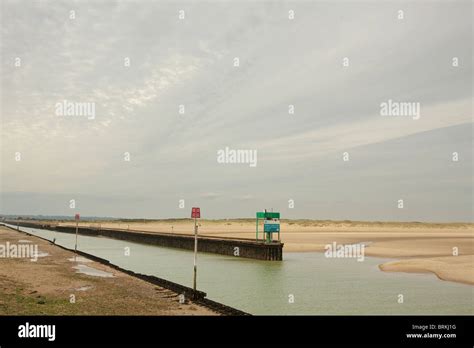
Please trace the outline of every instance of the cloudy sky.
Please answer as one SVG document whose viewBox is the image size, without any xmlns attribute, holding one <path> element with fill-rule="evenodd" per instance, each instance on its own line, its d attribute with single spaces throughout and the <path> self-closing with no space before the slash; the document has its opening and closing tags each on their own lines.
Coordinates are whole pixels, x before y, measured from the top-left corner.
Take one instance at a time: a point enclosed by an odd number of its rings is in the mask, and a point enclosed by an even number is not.
<svg viewBox="0 0 474 348">
<path fill-rule="evenodd" d="M 286 218 L 429 221 L 472 221 L 473 202 L 472 177 L 472 1 L 442 2 L 210 1 L 201 2 L 141 1 L 4 1 L 1 6 L 1 120 L 1 214 L 67 215 L 162 218 L 190 216 L 191 206 L 201 206 L 203 218 L 254 217 L 256 211 L 272 208 Z M 257 166 L 217 162 L 217 152 L 224 148 L 257 151 Z M 420 103 L 420 117 L 382 116 L 380 104 L 388 101 Z M 78 115 L 57 115 L 56 105 L 65 101 L 95 105 L 95 119 Z M 70 199 L 76 199 L 76 210 L 69 207 Z M 289 113 L 289 105 L 294 105 L 294 114 Z"/>
</svg>

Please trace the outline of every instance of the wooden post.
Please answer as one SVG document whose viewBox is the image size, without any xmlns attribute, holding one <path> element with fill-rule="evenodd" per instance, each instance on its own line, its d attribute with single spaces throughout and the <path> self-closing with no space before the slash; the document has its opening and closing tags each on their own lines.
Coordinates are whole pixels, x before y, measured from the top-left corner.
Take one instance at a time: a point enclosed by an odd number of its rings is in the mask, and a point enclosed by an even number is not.
<svg viewBox="0 0 474 348">
<path fill-rule="evenodd" d="M 256 222 L 256 240 L 258 243 L 258 235 L 259 219 L 257 215 Z"/>
<path fill-rule="evenodd" d="M 193 284 L 194 296 L 196 296 L 196 292 L 197 274 L 197 242 L 198 244 L 197 237 L 197 229 L 196 216 L 194 219 L 194 238 L 195 236 L 194 245 L 194 271 Z"/>
<path fill-rule="evenodd" d="M 75 245 L 75 252 L 77 255 L 77 247 L 78 231 L 78 219 L 76 219 L 76 230 Z"/>
</svg>

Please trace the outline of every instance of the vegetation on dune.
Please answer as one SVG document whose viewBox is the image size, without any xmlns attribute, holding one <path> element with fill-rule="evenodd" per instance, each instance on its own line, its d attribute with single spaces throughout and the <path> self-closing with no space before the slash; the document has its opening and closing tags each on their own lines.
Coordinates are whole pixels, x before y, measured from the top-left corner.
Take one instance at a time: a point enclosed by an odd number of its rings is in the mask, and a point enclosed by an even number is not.
<svg viewBox="0 0 474 348">
<path fill-rule="evenodd" d="M 470 222 L 450 222 L 446 223 L 428 222 L 412 221 L 408 222 L 390 221 L 369 221 L 347 220 L 339 220 L 299 219 L 281 219 L 281 223 L 290 225 L 294 225 L 306 227 L 324 227 L 328 226 L 345 227 L 388 227 L 411 228 L 420 228 L 424 227 L 433 228 L 474 228 L 474 223 Z M 80 218 L 82 223 L 95 223 L 112 224 L 116 223 L 133 224 L 149 224 L 156 223 L 171 224 L 192 223 L 193 218 L 174 218 L 158 219 L 136 218 L 111 218 L 89 217 L 84 216 Z M 234 223 L 239 224 L 255 224 L 255 218 L 250 218 L 207 219 L 200 219 L 200 223 L 213 224 L 221 224 L 230 225 Z M 73 218 L 69 218 L 62 217 L 58 218 L 39 216 L 18 217 L 8 216 L 2 216 L 8 219 L 13 219 L 39 221 L 51 223 L 70 223 L 74 221 Z"/>
</svg>

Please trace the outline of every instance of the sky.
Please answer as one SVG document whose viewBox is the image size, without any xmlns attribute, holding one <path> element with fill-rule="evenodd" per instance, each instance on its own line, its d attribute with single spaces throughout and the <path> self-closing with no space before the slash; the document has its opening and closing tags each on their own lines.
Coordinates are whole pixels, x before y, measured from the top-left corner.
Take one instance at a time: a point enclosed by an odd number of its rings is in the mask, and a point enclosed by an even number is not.
<svg viewBox="0 0 474 348">
<path fill-rule="evenodd" d="M 191 206 L 200 206 L 203 218 L 255 217 L 255 212 L 267 209 L 281 212 L 282 218 L 393 221 L 469 222 L 473 220 L 472 129 L 472 2 L 284 1 L 43 1 L 9 0 L 1 2 L 1 213 L 152 218 L 190 217 Z M 227 149 L 255 152 L 257 164 L 218 162 L 218 151 Z M 419 105 L 419 115 L 382 116 L 381 104 L 390 102 Z M 71 114 L 58 112 L 58 104 L 66 103 L 76 106 L 86 102 L 95 112 L 84 116 L 75 108 Z"/>
</svg>

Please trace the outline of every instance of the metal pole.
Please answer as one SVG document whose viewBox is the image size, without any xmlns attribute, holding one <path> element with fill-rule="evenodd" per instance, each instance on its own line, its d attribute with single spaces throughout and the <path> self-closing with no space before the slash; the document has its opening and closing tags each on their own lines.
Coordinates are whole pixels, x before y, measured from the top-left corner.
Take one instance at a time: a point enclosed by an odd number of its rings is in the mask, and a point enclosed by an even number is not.
<svg viewBox="0 0 474 348">
<path fill-rule="evenodd" d="M 197 270 L 197 229 L 196 218 L 194 218 L 194 234 L 195 238 L 194 243 L 194 271 L 193 284 L 194 296 L 196 296 L 196 288 Z"/>
<path fill-rule="evenodd" d="M 77 253 L 77 246 L 78 230 L 78 220 L 76 220 L 76 230 L 75 245 L 75 253 Z"/>
<path fill-rule="evenodd" d="M 259 219 L 257 216 L 256 223 L 256 240 L 258 243 L 258 229 Z"/>
</svg>

